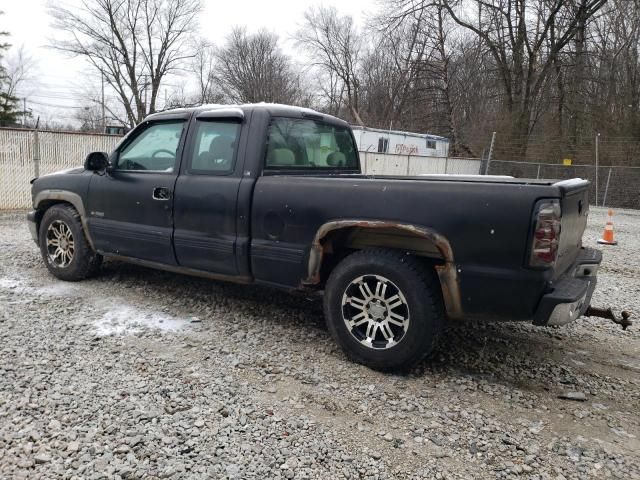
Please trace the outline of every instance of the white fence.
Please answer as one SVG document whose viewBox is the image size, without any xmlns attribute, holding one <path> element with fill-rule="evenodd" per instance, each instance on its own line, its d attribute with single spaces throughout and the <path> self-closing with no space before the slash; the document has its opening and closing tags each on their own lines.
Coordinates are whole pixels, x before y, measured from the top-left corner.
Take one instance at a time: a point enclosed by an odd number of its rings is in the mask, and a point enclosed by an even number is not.
<svg viewBox="0 0 640 480">
<path fill-rule="evenodd" d="M 82 165 L 88 152 L 103 151 L 110 152 L 121 138 L 120 136 L 91 134 L 40 131 L 0 128 L 0 209 L 20 209 L 29 208 L 31 204 L 30 187 L 29 182 L 32 178 L 57 171 Z M 368 152 L 360 152 L 364 173 L 371 175 L 412 175 L 445 173 L 462 174 L 480 174 L 480 160 L 383 154 Z"/>
<path fill-rule="evenodd" d="M 120 139 L 120 136 L 91 134 L 39 131 L 0 128 L 0 209 L 18 209 L 27 208 L 31 205 L 30 188 L 29 182 L 32 178 L 64 169 L 82 165 L 87 154 L 92 151 L 111 151 Z"/>
</svg>

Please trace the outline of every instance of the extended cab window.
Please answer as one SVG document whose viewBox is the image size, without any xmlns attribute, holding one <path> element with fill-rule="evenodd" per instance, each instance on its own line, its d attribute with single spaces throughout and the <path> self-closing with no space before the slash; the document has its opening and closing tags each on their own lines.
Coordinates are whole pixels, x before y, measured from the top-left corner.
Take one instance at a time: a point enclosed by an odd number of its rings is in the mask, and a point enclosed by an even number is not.
<svg viewBox="0 0 640 480">
<path fill-rule="evenodd" d="M 294 169 L 298 168 L 307 169 L 328 169 L 351 170 L 358 168 L 358 159 L 355 145 L 348 128 L 323 123 L 319 121 L 305 119 L 277 118 L 272 119 L 269 131 L 266 161 L 266 169 Z"/>
<path fill-rule="evenodd" d="M 117 165 L 118 170 L 173 172 L 175 168 L 178 147 L 185 122 L 181 120 L 152 124 L 126 144 L 119 153 Z"/>
<path fill-rule="evenodd" d="M 194 146 L 188 167 L 189 172 L 207 174 L 227 173 L 232 171 L 234 166 L 234 161 L 240 130 L 240 124 L 236 122 L 224 121 L 216 121 L 198 120 L 196 124 L 196 129 Z"/>
</svg>

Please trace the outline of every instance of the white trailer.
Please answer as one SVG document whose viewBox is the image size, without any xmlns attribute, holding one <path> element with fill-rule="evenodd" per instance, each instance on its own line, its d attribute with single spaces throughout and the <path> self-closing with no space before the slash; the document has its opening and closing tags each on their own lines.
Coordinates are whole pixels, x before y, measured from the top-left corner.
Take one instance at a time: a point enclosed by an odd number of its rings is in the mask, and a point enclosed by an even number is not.
<svg viewBox="0 0 640 480">
<path fill-rule="evenodd" d="M 449 140 L 443 137 L 429 134 L 423 134 L 391 130 L 387 130 L 357 126 L 352 126 L 353 131 L 359 151 L 363 152 L 382 153 L 429 157 L 448 157 Z"/>
</svg>

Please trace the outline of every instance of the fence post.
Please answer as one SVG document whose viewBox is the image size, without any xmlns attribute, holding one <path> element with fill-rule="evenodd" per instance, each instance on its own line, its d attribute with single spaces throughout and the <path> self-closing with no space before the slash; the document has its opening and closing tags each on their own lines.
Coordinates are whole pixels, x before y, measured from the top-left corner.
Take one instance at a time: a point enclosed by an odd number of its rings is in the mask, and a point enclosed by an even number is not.
<svg viewBox="0 0 640 480">
<path fill-rule="evenodd" d="M 489 169 L 492 155 L 495 141 L 496 133 L 497 132 L 493 132 L 489 151 L 488 155 L 487 160 L 485 175 L 489 175 Z"/>
<path fill-rule="evenodd" d="M 35 178 L 39 178 L 40 174 L 40 149 L 38 131 L 36 128 L 33 135 L 33 154 L 34 170 Z"/>
<path fill-rule="evenodd" d="M 407 155 L 407 161 L 406 176 L 409 176 L 410 174 L 410 165 L 411 155 Z"/>
<path fill-rule="evenodd" d="M 448 164 L 449 158 L 447 155 L 445 158 L 445 164 L 444 173 L 447 174 L 448 172 Z"/>
<path fill-rule="evenodd" d="M 610 166 L 607 178 L 607 180 L 604 195 L 602 203 L 603 208 L 604 207 L 606 203 L 606 199 L 607 197 L 610 180 L 612 169 Z"/>
<path fill-rule="evenodd" d="M 599 187 L 598 183 L 598 178 L 599 156 L 599 141 L 600 133 L 597 133 L 595 139 L 595 201 L 594 203 L 597 207 L 598 201 L 597 203 L 598 197 L 598 191 Z"/>
<path fill-rule="evenodd" d="M 541 166 L 539 163 L 537 169 L 537 174 L 536 179 L 539 179 L 540 177 L 540 172 Z"/>
</svg>

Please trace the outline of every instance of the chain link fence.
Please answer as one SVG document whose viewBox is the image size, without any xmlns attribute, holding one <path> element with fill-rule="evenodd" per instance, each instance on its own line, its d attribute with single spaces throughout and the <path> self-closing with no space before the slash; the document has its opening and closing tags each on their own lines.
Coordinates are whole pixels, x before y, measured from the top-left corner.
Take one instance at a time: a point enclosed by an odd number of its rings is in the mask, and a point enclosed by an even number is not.
<svg viewBox="0 0 640 480">
<path fill-rule="evenodd" d="M 89 134 L 44 131 L 35 131 L 20 129 L 0 128 L 0 209 L 23 209 L 31 207 L 30 179 L 64 169 L 83 165 L 86 155 L 92 151 L 111 151 L 122 137 L 111 135 Z"/>
<path fill-rule="evenodd" d="M 544 179 L 556 179 L 560 180 L 577 177 L 589 180 L 592 184 L 590 190 L 590 204 L 594 205 L 621 208 L 640 209 L 640 167 L 624 166 L 599 166 L 596 174 L 596 167 L 592 165 L 570 165 L 511 161 L 491 160 L 488 165 L 484 161 L 481 168 L 482 172 L 494 175 L 509 175 L 519 178 Z"/>
<path fill-rule="evenodd" d="M 473 175 L 481 174 L 508 175 L 520 178 L 549 179 L 585 178 L 592 182 L 590 203 L 594 205 L 640 209 L 640 167 L 622 166 L 599 166 L 597 173 L 594 165 L 573 165 L 495 160 L 488 162 L 475 158 L 430 157 L 360 152 L 363 172 L 369 175 L 401 175 L 416 176 L 426 174 L 450 174 Z M 30 180 L 35 177 L 63 169 L 82 165 L 87 153 L 94 151 L 112 151 L 121 138 L 121 136 L 27 130 L 0 128 L 0 209 L 25 209 L 31 207 Z"/>
</svg>

